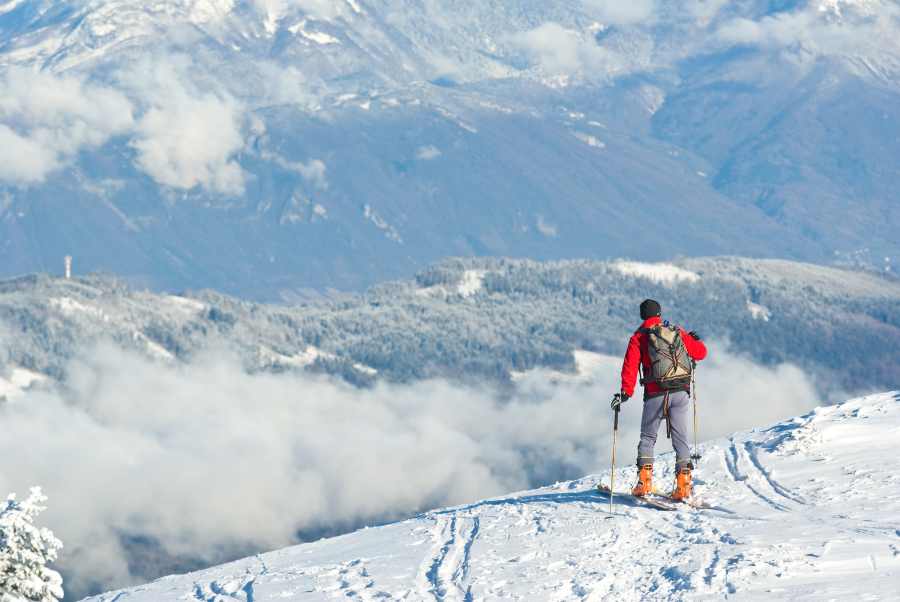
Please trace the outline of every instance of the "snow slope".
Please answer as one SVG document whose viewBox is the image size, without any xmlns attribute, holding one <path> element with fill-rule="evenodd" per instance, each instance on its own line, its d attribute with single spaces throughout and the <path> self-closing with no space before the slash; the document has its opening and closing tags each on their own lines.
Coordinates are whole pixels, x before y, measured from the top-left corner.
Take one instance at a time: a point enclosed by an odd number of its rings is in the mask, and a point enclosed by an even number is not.
<svg viewBox="0 0 900 602">
<path fill-rule="evenodd" d="M 607 520 L 609 504 L 594 491 L 599 481 L 609 482 L 609 473 L 425 514 L 407 520 L 240 560 L 229 564 L 91 598 L 99 602 L 135 602 L 182 599 L 215 602 L 260 602 L 285 598 L 308 600 L 494 600 L 502 598 L 533 600 L 857 600 L 896 599 L 896 585 L 900 570 L 900 465 L 896 432 L 900 427 L 900 392 L 890 392 L 851 400 L 839 406 L 822 407 L 792 420 L 757 428 L 703 444 L 695 478 L 696 494 L 717 509 L 704 511 L 683 507 L 669 513 L 616 499 L 613 520 Z M 634 478 L 634 468 L 622 467 L 616 473 L 617 490 L 624 490 Z M 657 475 L 670 475 L 674 458 L 671 452 L 658 457 Z M 627 465 L 634 441 L 620 441 L 619 458 Z"/>
</svg>

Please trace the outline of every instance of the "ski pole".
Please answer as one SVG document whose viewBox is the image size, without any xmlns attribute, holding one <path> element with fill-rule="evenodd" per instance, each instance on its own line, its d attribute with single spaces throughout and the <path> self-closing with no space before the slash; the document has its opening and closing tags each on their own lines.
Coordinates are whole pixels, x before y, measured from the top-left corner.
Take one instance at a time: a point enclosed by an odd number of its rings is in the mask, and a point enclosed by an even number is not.
<svg viewBox="0 0 900 602">
<path fill-rule="evenodd" d="M 610 516 L 606 518 L 613 518 L 613 497 L 615 461 L 616 453 L 616 445 L 618 424 L 619 408 L 617 404 L 615 411 L 613 451 L 612 460 L 611 480 L 610 489 Z M 616 394 L 615 397 L 618 398 L 620 394 Z"/>
<path fill-rule="evenodd" d="M 698 454 L 697 433 L 697 413 L 696 390 L 696 379 L 695 375 L 696 367 L 696 362 L 692 360 L 692 370 L 691 374 L 692 384 L 693 404 L 694 414 L 694 423 L 695 445 L 694 453 L 691 457 L 694 459 L 699 459 L 702 457 Z"/>
</svg>

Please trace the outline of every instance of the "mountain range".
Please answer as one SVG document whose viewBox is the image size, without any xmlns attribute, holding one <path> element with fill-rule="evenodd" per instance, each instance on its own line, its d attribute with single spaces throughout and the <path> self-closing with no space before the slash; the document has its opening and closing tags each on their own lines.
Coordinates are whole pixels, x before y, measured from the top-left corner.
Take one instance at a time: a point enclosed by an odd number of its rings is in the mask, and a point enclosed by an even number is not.
<svg viewBox="0 0 900 602">
<path fill-rule="evenodd" d="M 358 294 L 372 284 L 409 276 L 445 256 L 504 256 L 545 260 L 622 257 L 649 262 L 722 254 L 891 268 L 897 256 L 900 126 L 898 105 L 898 6 L 887 0 L 636 1 L 625 6 L 610 0 L 455 2 L 388 0 L 264 0 L 92 1 L 8 0 L 0 9 L 0 278 L 48 269 L 61 272 L 63 255 L 72 255 L 75 273 L 105 270 L 153 292 L 211 288 L 247 299 L 288 303 Z"/>
</svg>

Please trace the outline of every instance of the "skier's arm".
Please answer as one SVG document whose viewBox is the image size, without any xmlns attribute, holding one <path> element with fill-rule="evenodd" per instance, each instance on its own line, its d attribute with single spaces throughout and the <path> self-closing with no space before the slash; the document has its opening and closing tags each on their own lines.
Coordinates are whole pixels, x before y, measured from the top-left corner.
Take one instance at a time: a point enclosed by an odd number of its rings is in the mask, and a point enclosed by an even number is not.
<svg viewBox="0 0 900 602">
<path fill-rule="evenodd" d="M 635 386 L 641 361 L 641 349 L 638 334 L 634 334 L 630 339 L 625 355 L 621 374 L 622 390 L 630 396 L 634 395 Z"/>
<path fill-rule="evenodd" d="M 698 361 L 703 360 L 707 354 L 707 350 L 705 346 L 701 341 L 694 338 L 681 330 L 681 335 L 686 349 L 691 358 Z"/>
</svg>

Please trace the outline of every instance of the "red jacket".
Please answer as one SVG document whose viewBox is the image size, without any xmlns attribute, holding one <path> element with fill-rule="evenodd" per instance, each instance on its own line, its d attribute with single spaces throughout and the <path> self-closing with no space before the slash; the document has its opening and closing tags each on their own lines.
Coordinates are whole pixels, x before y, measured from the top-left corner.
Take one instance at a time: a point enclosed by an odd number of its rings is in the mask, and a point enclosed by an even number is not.
<svg viewBox="0 0 900 602">
<path fill-rule="evenodd" d="M 641 362 L 644 367 L 644 374 L 649 374 L 651 369 L 648 350 L 649 339 L 646 334 L 637 332 L 630 338 L 624 359 L 621 376 L 622 383 L 621 390 L 633 397 L 638 375 L 638 367 Z M 704 359 L 707 354 L 707 349 L 703 343 L 694 339 L 679 328 L 686 349 L 691 358 L 698 361 Z M 666 392 L 654 382 L 646 384 L 645 398 Z M 643 322 L 640 328 L 645 328 L 662 323 L 661 317 L 653 317 Z"/>
</svg>

